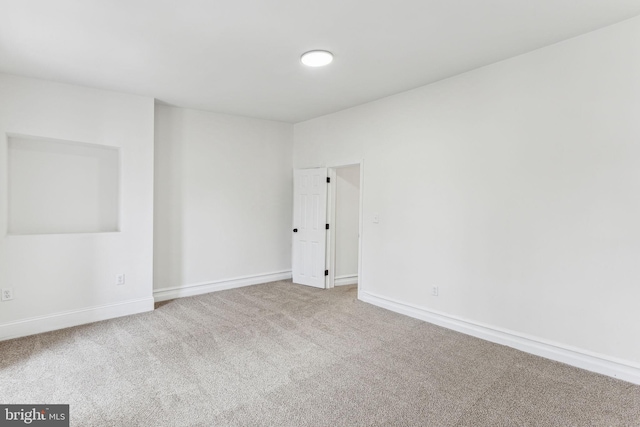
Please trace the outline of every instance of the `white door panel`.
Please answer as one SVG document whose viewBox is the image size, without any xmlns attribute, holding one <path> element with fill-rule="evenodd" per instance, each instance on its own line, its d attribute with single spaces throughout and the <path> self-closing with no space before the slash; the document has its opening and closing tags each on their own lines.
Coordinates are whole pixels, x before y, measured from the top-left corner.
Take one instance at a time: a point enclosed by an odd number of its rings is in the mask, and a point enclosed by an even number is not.
<svg viewBox="0 0 640 427">
<path fill-rule="evenodd" d="M 325 265 L 326 231 L 325 227 L 326 221 L 327 185 L 326 179 L 327 175 L 327 168 L 294 170 L 294 194 L 293 255 L 292 266 L 294 283 L 323 288 L 325 287 Z"/>
</svg>

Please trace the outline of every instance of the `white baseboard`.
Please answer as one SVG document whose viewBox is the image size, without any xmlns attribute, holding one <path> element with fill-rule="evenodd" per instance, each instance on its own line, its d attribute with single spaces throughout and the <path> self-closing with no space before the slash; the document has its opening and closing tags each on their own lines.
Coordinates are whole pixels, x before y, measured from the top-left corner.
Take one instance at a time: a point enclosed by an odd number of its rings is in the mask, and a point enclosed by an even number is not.
<svg viewBox="0 0 640 427">
<path fill-rule="evenodd" d="M 255 275 L 198 284 L 186 285 L 178 287 L 158 289 L 154 291 L 154 297 L 156 302 L 179 298 L 204 294 L 224 290 L 259 284 L 290 279 L 292 278 L 292 273 L 290 270 L 264 274 Z"/>
<path fill-rule="evenodd" d="M 621 360 L 560 344 L 546 341 L 541 339 L 512 331 L 497 328 L 433 311 L 423 308 L 400 302 L 364 291 L 359 291 L 359 297 L 362 301 L 402 314 L 463 333 L 549 359 L 640 385 L 640 366 L 630 361 Z"/>
<path fill-rule="evenodd" d="M 8 323 L 0 324 L 0 341 L 56 330 L 109 319 L 119 317 L 150 311 L 154 310 L 154 301 L 152 297 L 147 298 L 131 300 L 110 304 L 85 308 L 83 309 L 67 311 L 43 316 L 35 317 Z"/>
<path fill-rule="evenodd" d="M 338 276 L 334 278 L 334 286 L 350 285 L 359 283 L 358 282 L 358 275 L 356 274 L 354 275 L 348 275 Z"/>
</svg>

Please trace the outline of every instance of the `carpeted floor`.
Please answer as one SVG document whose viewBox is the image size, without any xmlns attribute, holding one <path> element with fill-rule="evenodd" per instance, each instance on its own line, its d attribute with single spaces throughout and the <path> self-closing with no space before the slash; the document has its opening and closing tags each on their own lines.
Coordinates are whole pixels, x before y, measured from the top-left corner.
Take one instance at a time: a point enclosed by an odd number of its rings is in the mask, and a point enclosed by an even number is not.
<svg viewBox="0 0 640 427">
<path fill-rule="evenodd" d="M 640 426 L 640 387 L 536 357 L 400 315 L 357 301 L 355 286 L 323 290 L 294 285 L 289 282 L 276 282 L 161 303 L 156 311 L 0 343 L 0 403 L 70 403 L 72 426 L 296 426 L 563 426 Z"/>
</svg>

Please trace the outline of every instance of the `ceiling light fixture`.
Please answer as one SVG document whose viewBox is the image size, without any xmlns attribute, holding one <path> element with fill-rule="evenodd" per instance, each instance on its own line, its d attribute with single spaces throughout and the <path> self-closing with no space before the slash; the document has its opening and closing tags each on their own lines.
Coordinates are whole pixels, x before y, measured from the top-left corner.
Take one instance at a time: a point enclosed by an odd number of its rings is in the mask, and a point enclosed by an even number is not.
<svg viewBox="0 0 640 427">
<path fill-rule="evenodd" d="M 325 66 L 332 62 L 333 58 L 333 54 L 331 52 L 322 50 L 313 50 L 303 54 L 301 57 L 301 61 L 304 65 L 312 67 L 318 67 Z"/>
</svg>

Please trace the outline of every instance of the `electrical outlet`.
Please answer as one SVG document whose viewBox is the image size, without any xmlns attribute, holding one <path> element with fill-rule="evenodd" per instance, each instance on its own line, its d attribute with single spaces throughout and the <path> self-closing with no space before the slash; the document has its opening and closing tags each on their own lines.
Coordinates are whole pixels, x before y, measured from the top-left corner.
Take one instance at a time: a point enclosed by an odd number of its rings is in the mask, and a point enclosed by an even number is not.
<svg viewBox="0 0 640 427">
<path fill-rule="evenodd" d="M 125 274 L 120 274 L 116 275 L 116 285 L 124 285 L 125 283 Z"/>
<path fill-rule="evenodd" d="M 434 296 L 438 296 L 439 294 L 439 290 L 438 286 L 433 286 L 432 289 L 432 295 Z"/>
<path fill-rule="evenodd" d="M 5 288 L 1 290 L 1 299 L 2 301 L 6 301 L 13 300 L 14 296 L 13 288 Z"/>
</svg>

